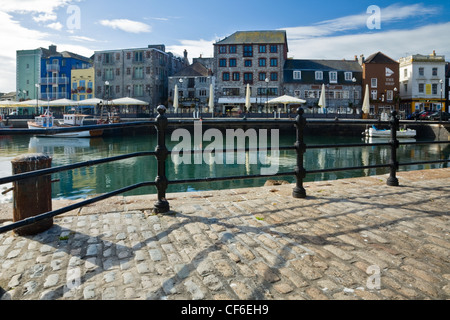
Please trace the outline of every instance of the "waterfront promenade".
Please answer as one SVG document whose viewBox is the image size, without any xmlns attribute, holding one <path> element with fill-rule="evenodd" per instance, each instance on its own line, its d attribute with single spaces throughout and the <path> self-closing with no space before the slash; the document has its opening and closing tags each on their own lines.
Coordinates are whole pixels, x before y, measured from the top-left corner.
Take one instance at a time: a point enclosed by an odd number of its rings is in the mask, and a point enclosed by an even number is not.
<svg viewBox="0 0 450 320">
<path fill-rule="evenodd" d="M 56 218 L 50 230 L 32 237 L 19 237 L 10 232 L 0 235 L 0 295 L 2 300 L 56 300 L 134 300 L 143 299 L 190 300 L 343 300 L 351 299 L 376 300 L 450 299 L 450 216 L 449 211 L 450 169 L 398 172 L 400 187 L 386 187 L 387 175 L 331 181 L 305 183 L 308 199 L 295 199 L 291 197 L 293 185 L 277 185 L 258 188 L 172 194 L 167 196 L 173 211 L 170 215 L 152 215 L 151 210 L 156 196 L 117 197 Z M 7 220 L 11 212 L 11 205 L 2 205 L 0 219 Z M 68 203 L 55 201 L 54 209 Z"/>
</svg>

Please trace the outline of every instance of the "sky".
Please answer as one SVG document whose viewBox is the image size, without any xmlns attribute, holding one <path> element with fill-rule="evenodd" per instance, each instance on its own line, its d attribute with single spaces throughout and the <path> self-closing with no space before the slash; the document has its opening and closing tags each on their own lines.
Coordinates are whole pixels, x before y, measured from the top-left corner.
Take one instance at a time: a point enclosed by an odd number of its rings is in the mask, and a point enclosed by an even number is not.
<svg viewBox="0 0 450 320">
<path fill-rule="evenodd" d="M 396 60 L 402 57 L 414 54 L 430 54 L 435 50 L 437 55 L 445 55 L 450 62 L 450 0 L 408 1 L 363 0 L 355 1 L 324 0 L 320 1 L 286 0 L 228 0 L 224 1 L 210 0 L 173 0 L 169 1 L 139 0 L 0 0 L 0 92 L 15 92 L 16 66 L 16 51 L 57 45 L 59 51 L 69 51 L 89 57 L 96 51 L 113 49 L 142 48 L 152 44 L 164 44 L 167 50 L 181 56 L 186 48 L 189 58 L 213 57 L 213 44 L 237 31 L 272 30 L 287 30 L 289 57 L 296 59 L 354 59 L 355 55 L 370 55 L 379 51 Z"/>
</svg>

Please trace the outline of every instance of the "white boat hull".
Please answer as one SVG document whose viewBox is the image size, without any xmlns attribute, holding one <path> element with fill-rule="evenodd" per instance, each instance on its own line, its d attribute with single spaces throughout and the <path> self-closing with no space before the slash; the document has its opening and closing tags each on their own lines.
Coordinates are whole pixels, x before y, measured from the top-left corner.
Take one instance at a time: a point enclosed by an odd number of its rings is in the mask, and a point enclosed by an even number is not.
<svg viewBox="0 0 450 320">
<path fill-rule="evenodd" d="M 72 132 L 67 132 L 57 133 L 49 135 L 45 135 L 49 137 L 55 136 L 53 137 L 79 138 L 99 137 L 103 135 L 103 130 L 84 130 L 86 131 Z M 31 129 L 46 130 L 49 129 L 44 127 L 36 125 L 32 122 L 28 122 L 28 128 Z M 69 128 L 67 127 L 54 126 L 50 129 L 56 130 L 65 128 Z"/>
<path fill-rule="evenodd" d="M 365 135 L 369 137 L 391 138 L 391 130 L 378 130 L 371 128 L 370 128 L 365 131 Z M 408 130 L 403 130 L 397 131 L 397 138 L 412 138 L 416 137 L 417 133 L 416 130 L 406 129 Z"/>
</svg>

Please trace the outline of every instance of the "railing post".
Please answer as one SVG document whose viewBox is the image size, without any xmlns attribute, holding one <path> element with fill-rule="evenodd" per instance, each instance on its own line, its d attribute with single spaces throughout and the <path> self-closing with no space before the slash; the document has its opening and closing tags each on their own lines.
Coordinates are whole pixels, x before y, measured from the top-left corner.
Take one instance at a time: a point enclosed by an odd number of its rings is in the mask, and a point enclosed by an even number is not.
<svg viewBox="0 0 450 320">
<path fill-rule="evenodd" d="M 387 181 L 387 186 L 399 186 L 399 182 L 396 177 L 396 173 L 399 167 L 399 164 L 397 160 L 397 150 L 399 146 L 399 142 L 397 138 L 397 132 L 399 129 L 399 120 L 397 116 L 397 112 L 394 110 L 391 115 L 390 123 L 391 135 L 391 139 L 389 143 L 391 144 L 391 148 L 390 171 L 390 175 Z"/>
<path fill-rule="evenodd" d="M 166 198 L 166 192 L 168 185 L 168 180 L 166 176 L 166 161 L 168 154 L 168 152 L 165 141 L 166 130 L 168 126 L 168 120 L 165 114 L 166 110 L 165 106 L 162 105 L 157 108 L 158 115 L 155 122 L 155 126 L 157 131 L 158 144 L 155 151 L 156 151 L 157 165 L 158 175 L 155 181 L 158 194 L 158 199 L 154 206 L 154 213 L 166 213 L 170 211 L 170 207 L 168 202 Z"/>
<path fill-rule="evenodd" d="M 52 197 L 51 176 L 47 175 L 39 177 L 26 179 L 19 181 L 13 183 L 14 196 L 13 197 L 13 222 L 17 222 L 40 215 L 41 214 L 52 211 Z M 11 161 L 13 174 L 19 174 L 39 170 L 51 168 L 52 158 L 43 154 L 28 154 L 16 158 Z M 19 228 L 14 231 L 17 235 L 24 236 L 35 235 L 45 231 L 53 226 L 53 218 L 49 218 L 32 224 L 28 226 Z"/>
<path fill-rule="evenodd" d="M 304 112 L 303 108 L 298 108 L 297 111 L 298 116 L 297 116 L 295 121 L 295 125 L 297 129 L 296 134 L 296 141 L 295 145 L 297 153 L 297 163 L 295 171 L 296 175 L 297 183 L 296 181 L 296 186 L 293 191 L 293 198 L 306 198 L 306 191 L 303 186 L 303 180 L 306 176 L 306 171 L 303 166 L 304 158 L 304 154 L 306 151 L 306 146 L 304 142 L 304 129 L 306 126 L 306 120 L 303 116 Z"/>
</svg>

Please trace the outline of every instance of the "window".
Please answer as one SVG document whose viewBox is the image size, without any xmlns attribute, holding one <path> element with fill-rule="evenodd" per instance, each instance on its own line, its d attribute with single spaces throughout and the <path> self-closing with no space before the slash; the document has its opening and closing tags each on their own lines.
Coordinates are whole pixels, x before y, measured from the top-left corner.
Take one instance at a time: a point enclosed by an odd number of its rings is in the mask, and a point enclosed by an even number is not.
<svg viewBox="0 0 450 320">
<path fill-rule="evenodd" d="M 259 67 L 265 67 L 266 65 L 266 59 L 264 58 L 260 58 L 259 61 Z"/>
<path fill-rule="evenodd" d="M 143 67 L 136 67 L 134 70 L 134 79 L 143 79 L 144 77 L 144 72 Z"/>
<path fill-rule="evenodd" d="M 271 45 L 270 48 L 270 53 L 277 53 L 278 51 L 278 46 L 276 45 Z"/>
<path fill-rule="evenodd" d="M 353 76 L 352 72 L 345 72 L 345 81 L 351 81 L 353 80 Z"/>
<path fill-rule="evenodd" d="M 419 93 L 424 93 L 424 87 L 425 87 L 423 83 L 421 83 L 418 85 L 418 89 Z"/>
<path fill-rule="evenodd" d="M 424 69 L 425 68 L 421 67 L 419 69 L 419 74 L 420 76 L 424 76 Z"/>
<path fill-rule="evenodd" d="M 270 66 L 273 67 L 277 67 L 278 65 L 278 59 L 276 58 L 271 58 L 270 61 Z"/>
<path fill-rule="evenodd" d="M 278 73 L 274 72 L 272 74 L 271 72 L 270 80 L 273 81 L 278 81 Z"/>
<path fill-rule="evenodd" d="M 113 80 L 114 78 L 114 74 L 113 69 L 104 69 L 104 80 Z"/>
<path fill-rule="evenodd" d="M 233 82 L 234 81 L 240 81 L 240 73 L 238 72 L 234 72 L 232 75 Z"/>
<path fill-rule="evenodd" d="M 116 71 L 116 76 L 120 76 L 120 68 L 117 68 Z"/>
<path fill-rule="evenodd" d="M 240 94 L 240 89 L 238 88 L 224 88 L 223 91 L 223 95 L 226 96 L 239 96 Z"/>
<path fill-rule="evenodd" d="M 266 73 L 262 72 L 260 73 L 259 74 L 259 78 L 258 76 L 259 80 L 260 81 L 265 81 L 266 79 Z"/>
<path fill-rule="evenodd" d="M 204 97 L 207 96 L 207 90 L 205 89 L 200 89 L 199 91 L 199 95 L 200 97 Z"/>
<path fill-rule="evenodd" d="M 120 53 L 116 53 L 116 60 L 119 61 L 120 59 Z"/>
<path fill-rule="evenodd" d="M 433 68 L 432 70 L 432 74 L 433 76 L 437 76 L 438 74 L 438 68 Z"/>
<path fill-rule="evenodd" d="M 315 80 L 323 80 L 323 72 L 321 71 L 316 71 L 315 74 Z"/>
<path fill-rule="evenodd" d="M 113 63 L 113 57 L 112 53 L 105 53 L 104 56 L 104 64 L 108 64 Z"/>
<path fill-rule="evenodd" d="M 263 88 L 258 88 L 257 93 L 258 96 L 267 96 L 265 95 L 274 96 L 278 96 L 278 88 L 267 88 L 269 89 Z"/>
<path fill-rule="evenodd" d="M 433 95 L 437 95 L 438 93 L 438 85 L 436 84 L 432 84 L 432 93 Z"/>
<path fill-rule="evenodd" d="M 301 71 L 293 71 L 293 79 L 296 80 L 301 80 Z"/>
<path fill-rule="evenodd" d="M 233 58 L 229 60 L 229 66 L 232 67 L 236 67 L 237 65 L 237 60 L 234 58 Z"/>
<path fill-rule="evenodd" d="M 329 82 L 332 83 L 337 83 L 337 72 L 330 72 L 329 75 Z"/>
<path fill-rule="evenodd" d="M 407 92 L 408 92 L 408 85 L 406 82 L 404 85 L 404 91 Z"/>
<path fill-rule="evenodd" d="M 136 51 L 138 52 L 134 52 L 134 61 L 137 62 L 143 62 L 143 52 L 141 51 Z"/>
<path fill-rule="evenodd" d="M 377 90 L 372 90 L 371 92 L 371 96 L 372 100 L 377 100 Z"/>
<path fill-rule="evenodd" d="M 226 67 L 227 65 L 227 60 L 225 59 L 220 59 L 219 62 L 219 67 Z"/>
<path fill-rule="evenodd" d="M 237 48 L 236 45 L 230 45 L 229 48 L 229 53 L 235 53 L 237 52 Z"/>
<path fill-rule="evenodd" d="M 129 52 L 127 52 L 126 57 L 127 55 L 127 60 L 130 60 L 131 58 L 131 53 Z"/>
<path fill-rule="evenodd" d="M 224 54 L 227 53 L 227 49 L 226 46 L 219 46 L 219 52 L 220 54 Z"/>
<path fill-rule="evenodd" d="M 253 57 L 253 46 L 251 45 L 244 45 L 243 50 L 243 56 L 246 57 Z"/>
<path fill-rule="evenodd" d="M 134 85 L 134 96 L 135 96 L 139 97 L 144 95 L 143 85 Z"/>
<path fill-rule="evenodd" d="M 371 87 L 373 88 L 377 88 L 377 78 L 372 78 L 371 81 Z"/>
<path fill-rule="evenodd" d="M 116 90 L 116 94 L 119 94 L 120 92 L 120 86 L 117 85 L 116 88 L 115 92 Z"/>
<path fill-rule="evenodd" d="M 246 68 L 247 67 L 252 67 L 252 60 L 245 60 L 244 64 Z"/>
<path fill-rule="evenodd" d="M 244 73 L 244 84 L 252 84 L 253 82 L 253 73 Z"/>
<path fill-rule="evenodd" d="M 127 75 L 131 75 L 131 68 L 127 68 L 127 72 L 126 70 Z"/>
<path fill-rule="evenodd" d="M 393 92 L 392 90 L 387 90 L 387 98 L 386 96 L 387 101 L 393 101 L 393 95 L 394 97 Z"/>
<path fill-rule="evenodd" d="M 224 72 L 222 76 L 222 80 L 225 81 L 229 81 L 230 79 L 230 73 L 228 72 Z"/>
<path fill-rule="evenodd" d="M 259 45 L 259 53 L 266 53 L 266 45 Z"/>
<path fill-rule="evenodd" d="M 151 67 L 146 67 L 146 74 L 149 75 L 151 74 Z"/>
</svg>

